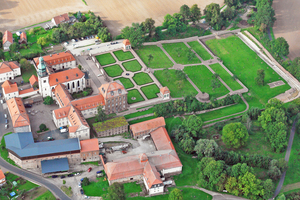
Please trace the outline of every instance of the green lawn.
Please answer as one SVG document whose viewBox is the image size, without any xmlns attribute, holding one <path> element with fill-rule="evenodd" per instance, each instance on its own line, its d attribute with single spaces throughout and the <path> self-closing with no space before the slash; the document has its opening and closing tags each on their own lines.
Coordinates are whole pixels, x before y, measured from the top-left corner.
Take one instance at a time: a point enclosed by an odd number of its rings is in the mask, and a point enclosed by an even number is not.
<svg viewBox="0 0 300 200">
<path fill-rule="evenodd" d="M 198 41 L 191 41 L 193 42 L 188 42 L 188 43 L 195 52 L 204 60 L 208 60 L 213 58 L 205 49 Z"/>
<path fill-rule="evenodd" d="M 172 62 L 164 53 L 159 47 L 152 45 L 154 46 L 145 46 L 138 48 L 140 49 L 135 50 L 138 55 L 147 66 L 147 67 L 155 69 L 160 68 L 169 68 L 173 66 L 173 64 Z M 148 55 L 152 53 L 153 59 L 149 64 L 148 59 Z"/>
<path fill-rule="evenodd" d="M 127 100 L 129 104 L 136 103 L 142 101 L 144 101 L 144 99 L 137 89 L 132 89 L 134 90 L 129 90 L 128 93 L 127 98 L 128 96 Z M 134 100 L 130 99 L 133 97 L 137 98 Z"/>
<path fill-rule="evenodd" d="M 93 182 L 93 181 L 87 186 L 82 186 L 83 191 L 84 189 L 84 194 L 88 196 L 102 196 L 102 195 L 107 193 L 107 190 L 109 186 L 108 181 L 104 181 L 104 177 L 99 177 L 101 178 L 96 178 L 97 180 L 97 182 Z"/>
<path fill-rule="evenodd" d="M 215 71 L 215 73 L 219 74 L 219 75 L 222 79 L 233 91 L 237 90 L 242 89 L 242 86 L 235 80 L 233 80 L 229 73 L 218 63 L 216 63 L 209 66 Z"/>
<path fill-rule="evenodd" d="M 96 56 L 96 58 L 100 64 L 102 66 L 103 66 L 114 63 L 116 62 L 112 55 L 109 53 L 105 53 L 107 54 L 103 54 Z"/>
<path fill-rule="evenodd" d="M 125 89 L 128 89 L 134 87 L 134 85 L 130 79 L 128 78 L 120 77 L 122 78 L 113 79 L 116 80 L 120 80 L 120 82 L 124 85 Z"/>
<path fill-rule="evenodd" d="M 160 91 L 157 85 L 155 84 L 151 84 L 153 85 L 150 85 L 142 87 L 141 88 L 142 91 L 148 99 L 152 99 L 158 97 L 157 94 L 157 93 L 161 92 Z"/>
<path fill-rule="evenodd" d="M 290 156 L 288 164 L 288 169 L 286 173 L 285 179 L 283 185 L 286 185 L 295 183 L 300 182 L 300 160 L 299 156 L 300 152 L 300 137 L 299 132 L 296 132 L 294 138 Z"/>
<path fill-rule="evenodd" d="M 152 119 L 157 118 L 154 116 L 148 116 L 150 117 L 140 118 L 142 119 L 133 120 L 128 122 L 130 126 L 131 125 L 137 123 L 146 121 Z"/>
<path fill-rule="evenodd" d="M 193 82 L 200 90 L 202 92 L 208 93 L 210 95 L 210 99 L 212 97 L 216 98 L 227 94 L 229 93 L 229 91 L 220 81 L 220 87 L 215 89 L 214 90 L 211 86 L 211 82 L 213 78 L 213 74 L 207 67 L 203 65 L 198 65 L 200 66 L 192 66 L 186 67 L 185 66 L 184 71 Z"/>
<path fill-rule="evenodd" d="M 110 67 L 105 67 L 103 68 L 110 77 L 115 77 L 120 76 L 123 72 L 122 68 L 117 64 L 116 65 L 108 66 Z"/>
<path fill-rule="evenodd" d="M 144 115 L 153 113 L 153 108 L 150 108 L 150 109 L 143 111 L 141 111 L 129 114 L 124 116 L 126 119 L 134 118 L 139 116 L 143 116 Z"/>
<path fill-rule="evenodd" d="M 49 191 L 46 192 L 38 197 L 34 199 L 37 200 L 56 200 L 56 197 Z"/>
<path fill-rule="evenodd" d="M 153 81 L 150 76 L 146 73 L 142 72 L 138 73 L 133 76 L 133 80 L 135 81 L 137 85 L 142 85 L 153 82 Z"/>
<path fill-rule="evenodd" d="M 184 80 L 183 83 L 182 87 L 183 88 L 179 89 L 177 84 L 176 84 L 178 80 L 175 74 L 175 71 L 177 70 L 169 70 L 170 74 L 170 78 L 168 80 L 165 76 L 163 70 L 158 70 L 154 72 L 154 74 L 155 76 L 162 85 L 168 87 L 171 93 L 171 96 L 174 98 L 182 97 L 187 95 L 191 95 L 195 96 L 197 93 L 196 89 L 190 84 L 188 80 Z"/>
<path fill-rule="evenodd" d="M 22 73 L 22 77 L 24 81 L 24 83 L 29 83 L 29 80 L 32 75 L 38 76 L 37 75 L 36 70 L 34 66 L 35 65 L 31 65 L 31 68 L 29 70 L 25 71 L 21 69 Z"/>
<path fill-rule="evenodd" d="M 122 64 L 127 71 L 136 72 L 136 71 L 140 71 L 142 67 L 138 61 L 137 60 L 133 60 L 133 61 L 126 62 Z"/>
<path fill-rule="evenodd" d="M 123 52 L 125 51 L 122 50 L 117 51 L 113 52 L 119 61 L 122 61 L 134 58 L 134 57 L 130 51 Z"/>
<path fill-rule="evenodd" d="M 282 80 L 286 83 L 282 78 L 261 59 L 260 59 L 258 55 L 248 47 L 236 36 L 231 36 L 224 39 L 214 39 L 206 41 L 206 43 L 211 50 L 221 59 L 222 59 L 224 64 L 231 72 L 237 76 L 239 80 L 243 82 L 245 86 L 249 88 L 248 96 L 244 95 L 251 106 L 263 108 L 266 102 L 275 96 L 284 92 L 291 88 L 288 84 L 270 89 L 266 83 Z M 256 85 L 255 80 L 257 73 L 257 69 L 264 69 L 265 73 L 265 86 L 260 86 Z"/>
<path fill-rule="evenodd" d="M 181 64 L 190 64 L 201 63 L 201 61 L 196 57 L 195 56 L 192 60 L 188 60 L 187 53 L 187 52 L 189 48 L 182 42 L 178 43 L 162 43 L 163 47 L 174 60 L 176 63 Z M 176 51 L 177 48 L 181 48 L 180 53 L 179 57 L 178 54 Z"/>
<path fill-rule="evenodd" d="M 138 184 L 135 182 L 132 182 L 128 183 L 124 183 L 124 190 L 126 194 L 135 193 L 141 192 L 142 190 L 140 184 Z"/>
<path fill-rule="evenodd" d="M 89 162 L 83 162 L 80 164 L 85 165 L 92 165 L 99 166 L 99 162 L 97 161 L 93 161 Z"/>
</svg>

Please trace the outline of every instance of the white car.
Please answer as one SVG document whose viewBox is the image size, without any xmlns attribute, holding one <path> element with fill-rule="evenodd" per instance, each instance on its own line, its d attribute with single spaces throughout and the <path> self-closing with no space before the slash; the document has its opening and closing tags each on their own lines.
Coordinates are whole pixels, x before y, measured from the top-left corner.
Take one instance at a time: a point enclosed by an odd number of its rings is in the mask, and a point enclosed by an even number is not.
<svg viewBox="0 0 300 200">
<path fill-rule="evenodd" d="M 78 186 L 81 188 L 81 184 L 80 182 Z"/>
<path fill-rule="evenodd" d="M 5 119 L 7 119 L 7 114 L 4 114 Z"/>
<path fill-rule="evenodd" d="M 0 101 L 1 103 L 2 104 L 3 104 L 3 100 Z"/>
</svg>

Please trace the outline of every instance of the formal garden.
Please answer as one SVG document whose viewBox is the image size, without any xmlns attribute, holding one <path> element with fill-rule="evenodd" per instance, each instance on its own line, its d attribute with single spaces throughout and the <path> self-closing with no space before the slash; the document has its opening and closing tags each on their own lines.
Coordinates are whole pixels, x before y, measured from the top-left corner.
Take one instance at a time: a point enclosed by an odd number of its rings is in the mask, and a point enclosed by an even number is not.
<svg viewBox="0 0 300 200">
<path fill-rule="evenodd" d="M 139 71 L 143 68 L 142 67 L 138 61 L 136 60 L 132 60 L 134 61 L 130 61 L 123 63 L 123 67 L 128 71 L 135 72 Z"/>
<path fill-rule="evenodd" d="M 128 78 L 120 77 L 122 78 L 117 78 L 113 80 L 118 80 L 122 83 L 125 88 L 125 89 L 129 89 L 133 87 L 134 87 L 134 85 L 129 78 Z"/>
<path fill-rule="evenodd" d="M 117 64 L 115 65 L 114 65 L 107 67 L 104 68 L 105 72 L 109 75 L 108 76 L 112 77 L 116 77 L 121 75 L 123 72 L 123 71 L 119 65 Z"/>
<path fill-rule="evenodd" d="M 129 60 L 130 59 L 134 58 L 134 57 L 130 51 L 123 52 L 125 51 L 122 50 L 117 51 L 113 52 L 115 56 L 116 56 L 119 61 Z"/>
<path fill-rule="evenodd" d="M 97 55 L 96 58 L 100 64 L 102 66 L 103 66 L 115 63 L 116 61 L 110 53 L 104 53 L 106 54 Z"/>
</svg>

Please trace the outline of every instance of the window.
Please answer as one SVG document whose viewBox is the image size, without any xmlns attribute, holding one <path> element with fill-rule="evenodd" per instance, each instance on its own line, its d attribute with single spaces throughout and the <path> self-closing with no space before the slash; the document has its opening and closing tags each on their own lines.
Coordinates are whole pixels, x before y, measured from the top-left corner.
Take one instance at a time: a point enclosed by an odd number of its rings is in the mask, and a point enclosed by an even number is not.
<svg viewBox="0 0 300 200">
<path fill-rule="evenodd" d="M 112 97 L 114 94 L 114 92 L 112 90 L 111 93 Z"/>
<path fill-rule="evenodd" d="M 43 80 L 43 83 L 46 83 L 46 80 Z"/>
<path fill-rule="evenodd" d="M 133 178 L 130 178 L 130 180 L 133 180 Z"/>
</svg>

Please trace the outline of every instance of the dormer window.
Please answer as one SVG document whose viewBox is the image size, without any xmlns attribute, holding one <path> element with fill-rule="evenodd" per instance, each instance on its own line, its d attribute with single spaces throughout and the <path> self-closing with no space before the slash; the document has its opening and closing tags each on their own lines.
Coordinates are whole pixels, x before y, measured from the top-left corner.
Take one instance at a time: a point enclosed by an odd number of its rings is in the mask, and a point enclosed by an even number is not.
<svg viewBox="0 0 300 200">
<path fill-rule="evenodd" d="M 121 94 L 122 93 L 121 89 L 118 89 L 118 93 Z"/>
<path fill-rule="evenodd" d="M 68 79 L 68 76 L 66 76 L 66 79 Z"/>
<path fill-rule="evenodd" d="M 114 94 L 114 92 L 112 90 L 111 93 L 112 97 Z"/>
<path fill-rule="evenodd" d="M 105 93 L 105 89 L 103 87 L 102 89 L 103 93 Z"/>
</svg>

